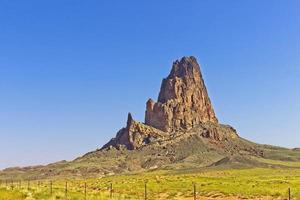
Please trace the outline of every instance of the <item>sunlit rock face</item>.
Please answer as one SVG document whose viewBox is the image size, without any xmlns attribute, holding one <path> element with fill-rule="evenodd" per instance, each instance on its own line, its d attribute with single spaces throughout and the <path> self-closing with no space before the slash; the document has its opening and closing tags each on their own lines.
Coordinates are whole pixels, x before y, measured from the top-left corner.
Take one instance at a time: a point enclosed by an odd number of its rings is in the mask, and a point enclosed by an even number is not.
<svg viewBox="0 0 300 200">
<path fill-rule="evenodd" d="M 156 128 L 166 132 L 170 132 L 182 129 L 187 129 L 206 122 L 218 123 L 218 121 L 211 103 L 200 69 L 200 67 L 195 57 L 183 57 L 180 61 L 178 60 L 173 63 L 172 70 L 167 78 L 163 79 L 157 103 L 150 99 L 147 101 L 146 109 L 145 124 Z"/>
<path fill-rule="evenodd" d="M 115 138 L 111 139 L 107 144 L 102 147 L 103 149 L 111 147 L 114 147 L 119 149 L 124 148 L 131 150 L 137 149 L 141 147 L 142 146 L 146 145 L 159 138 L 163 138 L 167 135 L 164 132 L 155 128 L 136 121 L 133 119 L 131 114 L 129 112 L 127 121 L 127 125 L 126 127 L 121 129 L 117 134 Z"/>
</svg>

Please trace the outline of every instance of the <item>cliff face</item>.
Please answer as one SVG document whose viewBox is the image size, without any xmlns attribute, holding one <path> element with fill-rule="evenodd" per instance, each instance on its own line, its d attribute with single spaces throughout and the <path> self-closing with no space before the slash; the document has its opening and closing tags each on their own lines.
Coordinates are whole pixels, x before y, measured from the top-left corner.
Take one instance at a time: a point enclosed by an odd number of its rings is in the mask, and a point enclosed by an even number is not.
<svg viewBox="0 0 300 200">
<path fill-rule="evenodd" d="M 152 100 L 148 100 L 146 107 L 145 119 L 145 123 L 140 123 L 133 120 L 131 114 L 128 115 L 127 126 L 123 128 L 117 133 L 116 137 L 106 144 L 103 148 L 107 148 L 111 147 L 122 148 L 124 147 L 131 150 L 140 148 L 140 147 L 158 139 L 164 139 L 169 137 L 178 131 L 184 131 L 197 126 L 203 123 L 210 122 L 214 124 L 218 124 L 218 121 L 216 117 L 203 80 L 199 65 L 194 57 L 183 57 L 180 61 L 176 60 L 173 64 L 172 69 L 168 77 L 163 80 L 157 103 Z M 201 136 L 215 139 L 220 139 L 218 131 L 209 131 Z"/>
<path fill-rule="evenodd" d="M 163 79 L 157 103 L 150 99 L 147 101 L 146 109 L 145 124 L 149 125 L 166 132 L 170 132 L 182 129 L 187 129 L 205 122 L 209 122 L 218 123 L 217 117 L 216 117 L 201 73 L 199 64 L 197 62 L 196 58 L 192 57 L 183 57 L 180 61 L 176 60 L 173 64 L 172 70 L 167 78 Z"/>
</svg>

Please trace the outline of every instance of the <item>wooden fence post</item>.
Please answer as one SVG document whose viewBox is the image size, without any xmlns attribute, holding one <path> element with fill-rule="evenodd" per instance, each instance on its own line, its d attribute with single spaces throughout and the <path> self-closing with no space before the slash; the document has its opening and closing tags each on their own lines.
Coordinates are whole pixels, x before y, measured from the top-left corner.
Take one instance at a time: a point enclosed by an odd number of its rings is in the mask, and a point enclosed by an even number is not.
<svg viewBox="0 0 300 200">
<path fill-rule="evenodd" d="M 147 181 L 145 181 L 144 189 L 145 191 L 145 198 L 144 196 L 145 200 L 147 200 Z"/>
<path fill-rule="evenodd" d="M 110 187 L 110 198 L 112 198 L 113 192 L 113 184 L 111 182 Z"/>
<path fill-rule="evenodd" d="M 53 191 L 52 186 L 53 184 L 51 180 L 50 183 L 50 193 L 52 197 Z"/>
<path fill-rule="evenodd" d="M 194 200 L 198 199 L 197 198 L 196 189 L 196 183 L 193 184 L 194 188 Z"/>
<path fill-rule="evenodd" d="M 66 181 L 65 186 L 65 196 L 67 199 L 68 187 L 68 183 Z"/>
<path fill-rule="evenodd" d="M 87 183 L 85 182 L 84 188 L 85 186 L 84 190 L 85 200 L 87 199 Z"/>
<path fill-rule="evenodd" d="M 288 192 L 288 200 L 291 200 L 291 189 L 289 187 Z"/>
<path fill-rule="evenodd" d="M 30 188 L 30 180 L 28 180 L 27 185 L 27 190 L 31 189 Z"/>
</svg>

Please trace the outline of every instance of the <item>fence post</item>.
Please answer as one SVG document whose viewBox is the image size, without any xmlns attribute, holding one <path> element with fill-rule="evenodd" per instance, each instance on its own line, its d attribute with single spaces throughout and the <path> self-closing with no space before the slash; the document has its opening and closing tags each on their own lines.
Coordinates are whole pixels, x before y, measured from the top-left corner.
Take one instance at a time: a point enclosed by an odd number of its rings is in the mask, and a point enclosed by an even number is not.
<svg viewBox="0 0 300 200">
<path fill-rule="evenodd" d="M 145 200 L 147 200 L 147 182 L 145 182 Z"/>
<path fill-rule="evenodd" d="M 85 182 L 84 188 L 85 186 L 84 190 L 85 200 L 87 199 L 87 183 Z"/>
<path fill-rule="evenodd" d="M 28 180 L 27 185 L 27 190 L 31 189 L 30 188 L 30 180 Z"/>
<path fill-rule="evenodd" d="M 113 190 L 113 184 L 111 182 L 110 187 L 110 198 L 112 198 Z"/>
<path fill-rule="evenodd" d="M 67 199 L 68 187 L 68 183 L 66 181 L 65 186 L 65 196 Z"/>
<path fill-rule="evenodd" d="M 289 187 L 288 192 L 288 200 L 291 200 L 291 189 Z"/>
<path fill-rule="evenodd" d="M 53 193 L 52 186 L 52 181 L 50 181 L 50 191 L 51 197 Z"/>
<path fill-rule="evenodd" d="M 194 194 L 193 192 L 194 196 L 194 200 L 198 199 L 197 198 L 196 189 L 196 183 L 193 184 L 194 188 Z"/>
</svg>

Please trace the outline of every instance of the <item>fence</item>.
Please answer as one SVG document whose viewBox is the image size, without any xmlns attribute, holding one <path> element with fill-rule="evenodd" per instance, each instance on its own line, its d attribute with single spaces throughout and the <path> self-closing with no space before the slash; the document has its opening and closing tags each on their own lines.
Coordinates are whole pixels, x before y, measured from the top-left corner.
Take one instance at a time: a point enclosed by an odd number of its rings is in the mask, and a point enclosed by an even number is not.
<svg viewBox="0 0 300 200">
<path fill-rule="evenodd" d="M 185 188 L 186 194 L 178 194 L 179 189 L 183 189 L 181 185 L 177 188 L 172 188 L 174 192 L 170 191 L 166 192 L 166 191 L 157 192 L 157 190 L 153 191 L 154 185 L 152 185 L 152 189 L 148 187 L 149 181 L 145 181 L 141 184 L 126 188 L 122 188 L 112 182 L 104 184 L 100 187 L 92 183 L 88 184 L 87 182 L 79 181 L 57 181 L 49 180 L 45 181 L 35 180 L 20 181 L 12 180 L 0 180 L 0 187 L 5 189 L 8 191 L 19 191 L 25 194 L 24 199 L 26 198 L 26 194 L 35 194 L 37 197 L 50 198 L 52 197 L 60 199 L 81 199 L 85 200 L 112 199 L 118 199 L 123 200 L 127 199 L 134 200 L 134 199 L 139 200 L 176 199 L 190 199 L 196 200 L 201 198 L 200 196 L 205 195 L 197 190 L 197 183 L 192 183 L 187 187 Z M 291 188 L 288 188 L 287 193 L 287 199 L 292 200 L 291 192 Z M 156 187 L 160 187 L 157 184 Z"/>
</svg>

